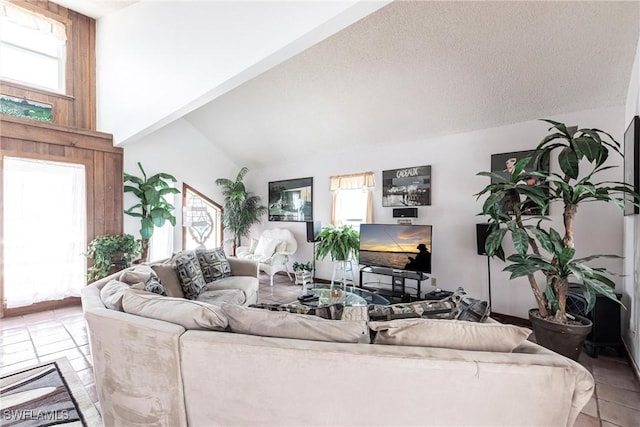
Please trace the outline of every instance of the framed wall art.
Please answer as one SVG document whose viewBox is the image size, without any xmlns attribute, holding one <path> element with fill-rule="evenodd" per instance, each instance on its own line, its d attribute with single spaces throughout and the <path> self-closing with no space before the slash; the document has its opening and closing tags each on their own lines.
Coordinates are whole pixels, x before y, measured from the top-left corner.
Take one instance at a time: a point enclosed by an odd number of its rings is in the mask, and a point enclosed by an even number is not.
<svg viewBox="0 0 640 427">
<path fill-rule="evenodd" d="M 624 182 L 633 186 L 636 193 L 640 193 L 640 120 L 639 116 L 635 116 L 632 120 L 625 132 L 624 137 Z M 632 215 L 640 213 L 640 208 L 631 203 L 631 196 L 625 194 L 625 204 L 624 215 Z"/>
<path fill-rule="evenodd" d="M 383 207 L 424 206 L 431 205 L 431 166 L 420 166 L 382 171 L 383 185 Z"/>
<path fill-rule="evenodd" d="M 491 172 L 503 176 L 505 179 L 510 180 L 514 168 L 517 162 L 523 158 L 531 156 L 531 159 L 523 171 L 528 172 L 535 172 L 534 166 L 537 159 L 534 156 L 535 150 L 521 151 L 491 155 Z M 547 212 L 543 213 L 540 207 L 531 201 L 524 203 L 522 215 L 537 215 L 548 214 L 548 208 Z M 542 182 L 537 177 L 525 175 L 525 184 L 536 186 L 542 185 Z M 549 172 L 549 163 L 547 157 L 546 162 L 542 162 L 540 172 Z M 500 180 L 495 177 L 491 177 L 491 184 L 496 183 Z"/>
<path fill-rule="evenodd" d="M 313 177 L 303 178 L 269 182 L 269 196 L 268 215 L 269 221 L 281 221 L 304 222 L 313 220 L 312 211 Z"/>
</svg>

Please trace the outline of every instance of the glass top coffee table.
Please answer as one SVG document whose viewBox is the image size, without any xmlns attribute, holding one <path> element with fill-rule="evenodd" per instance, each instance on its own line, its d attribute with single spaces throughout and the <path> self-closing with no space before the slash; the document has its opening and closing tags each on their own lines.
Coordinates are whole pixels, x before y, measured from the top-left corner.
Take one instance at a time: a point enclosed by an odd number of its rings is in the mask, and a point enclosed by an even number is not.
<svg viewBox="0 0 640 427">
<path fill-rule="evenodd" d="M 346 291 L 340 286 L 334 286 L 335 291 L 333 295 L 331 293 L 331 284 L 324 284 L 317 283 L 310 284 L 307 293 L 319 297 L 316 299 L 306 301 L 299 299 L 296 302 L 309 307 L 319 307 L 333 304 L 340 303 L 346 306 L 367 306 L 372 304 L 377 305 L 390 305 L 389 300 L 373 292 L 357 287 L 347 286 Z"/>
</svg>

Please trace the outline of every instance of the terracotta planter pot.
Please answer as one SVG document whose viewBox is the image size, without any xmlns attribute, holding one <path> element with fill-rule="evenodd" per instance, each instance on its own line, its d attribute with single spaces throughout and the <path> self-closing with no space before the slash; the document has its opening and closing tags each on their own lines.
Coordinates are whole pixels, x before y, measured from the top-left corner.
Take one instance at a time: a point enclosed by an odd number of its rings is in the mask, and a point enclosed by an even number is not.
<svg viewBox="0 0 640 427">
<path fill-rule="evenodd" d="M 585 339 L 592 329 L 592 322 L 587 318 L 580 316 L 574 316 L 583 324 L 579 325 L 566 325 L 546 320 L 538 316 L 538 309 L 531 309 L 529 312 L 529 318 L 531 322 L 537 343 L 542 346 L 571 359 L 577 361 L 584 345 Z"/>
</svg>

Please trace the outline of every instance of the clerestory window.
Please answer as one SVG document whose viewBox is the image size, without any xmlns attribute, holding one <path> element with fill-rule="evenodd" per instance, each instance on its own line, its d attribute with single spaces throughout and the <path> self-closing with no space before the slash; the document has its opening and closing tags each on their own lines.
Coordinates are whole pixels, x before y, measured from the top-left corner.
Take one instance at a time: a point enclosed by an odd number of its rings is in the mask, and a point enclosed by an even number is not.
<svg viewBox="0 0 640 427">
<path fill-rule="evenodd" d="M 65 93 L 66 32 L 66 26 L 62 23 L 5 1 L 0 1 L 0 67 L 0 75 L 3 79 L 61 93 Z"/>
</svg>

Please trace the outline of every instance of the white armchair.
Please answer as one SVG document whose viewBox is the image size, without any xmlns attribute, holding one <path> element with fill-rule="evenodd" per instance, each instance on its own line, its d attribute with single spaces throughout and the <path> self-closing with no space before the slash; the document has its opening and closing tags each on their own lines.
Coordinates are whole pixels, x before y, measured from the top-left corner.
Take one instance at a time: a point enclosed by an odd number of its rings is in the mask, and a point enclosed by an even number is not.
<svg viewBox="0 0 640 427">
<path fill-rule="evenodd" d="M 297 242 L 291 231 L 284 229 L 268 229 L 263 232 L 258 240 L 253 239 L 251 247 L 241 246 L 236 249 L 236 256 L 239 258 L 250 259 L 258 262 L 258 268 L 270 276 L 270 285 L 273 286 L 273 276 L 278 272 L 285 271 L 292 282 L 293 280 L 287 264 L 289 261 L 289 257 L 295 253 L 297 249 Z"/>
</svg>

